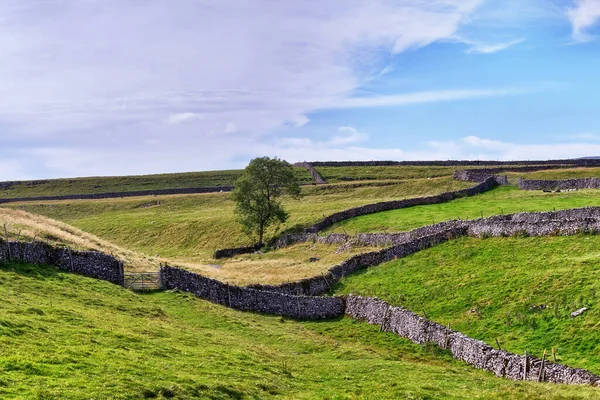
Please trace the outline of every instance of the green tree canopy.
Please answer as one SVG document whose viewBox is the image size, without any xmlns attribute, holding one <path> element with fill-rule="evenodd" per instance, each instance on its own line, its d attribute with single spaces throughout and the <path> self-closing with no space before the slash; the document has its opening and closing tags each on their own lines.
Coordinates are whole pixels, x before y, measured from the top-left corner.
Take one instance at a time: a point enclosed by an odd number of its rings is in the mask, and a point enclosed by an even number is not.
<svg viewBox="0 0 600 400">
<path fill-rule="evenodd" d="M 258 236 L 258 244 L 262 246 L 265 229 L 272 224 L 285 222 L 289 215 L 283 208 L 279 200 L 282 195 L 287 194 L 297 198 L 300 194 L 300 188 L 295 178 L 292 166 L 285 161 L 275 158 L 264 157 L 252 159 L 243 174 L 236 182 L 232 197 L 236 204 L 235 212 L 239 221 L 243 227 L 246 234 Z"/>
</svg>

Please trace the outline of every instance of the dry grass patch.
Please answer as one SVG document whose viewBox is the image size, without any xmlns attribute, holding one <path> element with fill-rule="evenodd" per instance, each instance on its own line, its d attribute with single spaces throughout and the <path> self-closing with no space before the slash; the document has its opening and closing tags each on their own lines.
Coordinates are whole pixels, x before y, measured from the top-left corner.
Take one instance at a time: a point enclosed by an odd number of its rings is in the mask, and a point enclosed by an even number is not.
<svg viewBox="0 0 600 400">
<path fill-rule="evenodd" d="M 124 262 L 127 270 L 134 271 L 144 271 L 157 269 L 159 260 L 123 248 L 103 239 L 62 222 L 44 216 L 32 214 L 22 210 L 7 208 L 0 208 L 0 224 L 5 225 L 10 239 L 14 240 L 18 239 L 27 241 L 36 240 L 41 240 L 50 244 L 59 246 L 66 245 L 78 250 L 88 250 L 99 251 L 112 254 Z M 2 226 L 2 235 L 4 238 L 4 231 Z"/>
<path fill-rule="evenodd" d="M 229 259 L 213 261 L 216 264 L 198 264 L 175 260 L 173 261 L 186 268 L 197 272 L 203 275 L 238 285 L 245 285 L 258 283 L 263 284 L 278 284 L 315 276 L 325 273 L 331 267 L 355 255 L 379 249 L 375 247 L 355 246 L 345 249 L 340 249 L 340 245 L 329 245 L 318 243 L 303 243 L 270 252 L 242 255 Z M 311 262 L 311 258 L 318 259 Z"/>
</svg>

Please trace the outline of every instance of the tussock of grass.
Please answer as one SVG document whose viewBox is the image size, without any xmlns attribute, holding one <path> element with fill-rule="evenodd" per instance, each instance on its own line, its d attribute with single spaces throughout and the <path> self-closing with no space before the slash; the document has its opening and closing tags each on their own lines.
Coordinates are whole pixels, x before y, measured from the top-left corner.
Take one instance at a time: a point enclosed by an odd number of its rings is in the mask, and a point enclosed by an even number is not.
<svg viewBox="0 0 600 400">
<path fill-rule="evenodd" d="M 502 348 L 522 355 L 524 351 L 541 357 L 544 350 L 556 348 L 559 362 L 600 373 L 600 334 L 597 327 L 600 316 L 600 272 L 597 267 L 600 256 L 600 236 L 596 235 L 566 237 L 494 238 L 483 239 L 462 238 L 368 270 L 344 279 L 337 288 L 337 292 L 377 296 L 397 305 L 401 305 L 420 313 L 424 310 L 429 318 L 493 345 L 499 340 Z M 570 318 L 570 313 L 582 307 L 588 307 L 589 311 L 576 318 Z"/>
<path fill-rule="evenodd" d="M 599 390 L 591 388 L 507 381 L 465 365 L 432 348 L 417 346 L 390 333 L 379 333 L 378 327 L 347 319 L 300 323 L 273 317 L 235 311 L 200 300 L 189 294 L 168 292 L 139 295 L 105 282 L 62 272 L 50 267 L 21 265 L 0 266 L 0 394 L 1 399 L 59 398 L 64 399 L 131 399 L 152 398 L 263 399 L 267 398 L 322 399 L 351 398 L 361 399 L 436 398 L 532 399 L 596 398 Z"/>
</svg>

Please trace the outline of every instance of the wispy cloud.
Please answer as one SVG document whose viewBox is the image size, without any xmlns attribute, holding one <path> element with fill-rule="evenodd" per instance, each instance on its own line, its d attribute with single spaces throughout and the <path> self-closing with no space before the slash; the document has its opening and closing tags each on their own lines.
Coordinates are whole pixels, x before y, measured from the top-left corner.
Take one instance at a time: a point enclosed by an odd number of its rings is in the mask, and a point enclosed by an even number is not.
<svg viewBox="0 0 600 400">
<path fill-rule="evenodd" d="M 200 119 L 203 117 L 199 114 L 190 112 L 183 112 L 185 113 L 180 113 L 172 114 L 167 118 L 167 122 L 172 125 L 177 125 L 194 120 Z"/>
<path fill-rule="evenodd" d="M 492 54 L 509 48 L 521 43 L 525 41 L 524 37 L 516 40 L 500 43 L 491 44 L 489 43 L 468 43 L 472 45 L 467 51 L 467 53 Z"/>
<path fill-rule="evenodd" d="M 596 36 L 587 33 L 587 30 L 596 24 L 600 18 L 600 0 L 577 0 L 575 7 L 567 9 L 567 15 L 572 25 L 572 37 L 577 42 L 586 42 L 595 39 Z"/>
<path fill-rule="evenodd" d="M 515 95 L 527 93 L 532 89 L 518 88 L 511 88 L 509 89 L 467 89 L 417 92 L 394 95 L 362 97 L 345 98 L 330 106 L 330 108 L 360 108 L 381 107 L 404 106 L 418 104 L 477 99 Z"/>
</svg>

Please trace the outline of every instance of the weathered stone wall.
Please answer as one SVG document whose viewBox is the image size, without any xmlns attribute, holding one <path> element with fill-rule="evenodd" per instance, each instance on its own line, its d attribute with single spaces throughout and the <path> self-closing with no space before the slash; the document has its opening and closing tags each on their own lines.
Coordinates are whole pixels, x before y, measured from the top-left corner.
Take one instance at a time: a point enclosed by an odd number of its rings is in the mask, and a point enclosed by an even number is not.
<svg viewBox="0 0 600 400">
<path fill-rule="evenodd" d="M 595 233 L 600 232 L 600 207 L 586 207 L 559 211 L 530 213 L 519 213 L 508 215 L 502 215 L 470 221 L 463 221 L 468 228 L 468 235 L 481 237 L 490 236 L 513 236 L 517 235 L 538 236 L 572 235 L 580 233 Z"/>
<path fill-rule="evenodd" d="M 568 165 L 581 167 L 592 166 L 600 166 L 600 159 L 568 159 L 564 160 L 513 161 L 471 160 L 457 160 L 435 161 L 316 161 L 310 162 L 313 166 L 334 167 L 369 166 L 490 166 L 494 165 L 503 166 L 536 166 L 541 165 L 545 166 L 554 165 Z"/>
<path fill-rule="evenodd" d="M 36 264 L 44 264 L 53 265 L 63 270 L 83 275 L 108 281 L 119 285 L 123 285 L 123 265 L 121 261 L 110 255 L 99 252 L 87 251 L 83 252 L 61 247 L 54 247 L 42 242 L 10 242 L 0 239 L 0 262 L 5 262 L 12 261 Z"/>
<path fill-rule="evenodd" d="M 319 297 L 297 296 L 274 292 L 262 291 L 245 287 L 234 286 L 181 269 L 168 266 L 164 266 L 161 271 L 163 281 L 167 289 L 175 289 L 190 292 L 203 299 L 235 309 L 245 311 L 251 311 L 284 316 L 297 319 L 310 320 L 339 317 L 344 314 L 345 306 L 345 300 L 341 297 Z"/>
<path fill-rule="evenodd" d="M 34 201 L 72 200 L 85 199 L 98 199 L 113 198 L 130 197 L 156 195 L 185 194 L 193 194 L 222 192 L 228 192 L 233 190 L 233 186 L 222 186 L 218 187 L 190 188 L 168 189 L 162 189 L 138 191 L 114 192 L 83 194 L 46 196 L 11 198 L 6 198 L 0 199 L 0 204 L 11 202 Z"/>
<path fill-rule="evenodd" d="M 380 264 L 387 261 L 408 256 L 423 249 L 431 247 L 456 237 L 466 235 L 466 227 L 460 224 L 449 224 L 443 229 L 443 225 L 421 228 L 420 236 L 396 245 L 377 251 L 360 254 L 332 267 L 325 274 L 279 285 L 252 285 L 248 287 L 260 290 L 298 295 L 316 296 L 327 292 L 337 282 L 343 277 L 359 270 Z M 432 234 L 426 235 L 428 228 Z"/>
<path fill-rule="evenodd" d="M 489 171 L 502 170 L 501 167 L 497 169 L 481 170 L 458 170 L 453 173 L 453 178 L 458 180 L 474 182 L 483 182 L 489 178 L 495 178 L 497 185 L 508 185 L 509 183 L 507 176 L 499 176 Z"/>
<path fill-rule="evenodd" d="M 495 349 L 483 342 L 472 338 L 424 318 L 401 307 L 394 307 L 381 300 L 350 295 L 346 299 L 346 315 L 359 320 L 364 320 L 371 324 L 379 325 L 382 331 L 391 332 L 408 339 L 415 343 L 420 344 L 432 343 L 451 352 L 454 358 L 465 362 L 477 368 L 493 372 L 498 376 L 516 380 L 525 380 L 572 384 L 584 384 L 597 386 L 600 382 L 600 377 L 588 371 L 542 360 L 533 356 L 522 356 L 502 350 Z"/>
<path fill-rule="evenodd" d="M 556 180 L 526 180 L 519 177 L 518 183 L 518 187 L 523 190 L 549 190 L 553 191 L 556 190 L 579 189 L 596 189 L 600 188 L 600 178 L 584 178 L 578 179 Z"/>
<path fill-rule="evenodd" d="M 300 163 L 295 163 L 294 166 L 299 167 L 306 168 L 309 172 L 312 177 L 315 181 L 316 184 L 326 184 L 328 183 L 320 174 L 310 163 L 306 162 L 298 162 Z"/>
<path fill-rule="evenodd" d="M 304 233 L 283 235 L 275 242 L 275 246 L 279 248 L 291 245 L 295 243 L 304 242 L 312 240 L 327 244 L 342 243 L 348 240 L 348 235 L 339 235 L 317 236 L 316 233 L 325 229 L 338 222 L 358 216 L 385 211 L 421 205 L 442 203 L 448 201 L 458 198 L 472 196 L 486 191 L 492 189 L 498 185 L 497 177 L 489 177 L 484 181 L 473 187 L 452 192 L 448 192 L 433 196 L 423 197 L 394 201 L 380 202 L 354 208 L 333 214 L 318 222 L 310 227 L 305 229 Z M 380 235 L 372 236 L 366 233 L 358 239 L 364 239 L 363 243 L 367 245 L 384 245 L 387 243 L 398 243 L 404 241 L 405 234 L 397 234 L 397 238 L 390 240 L 391 236 L 387 236 L 384 238 Z M 214 254 L 215 258 L 222 258 L 231 257 L 235 255 L 253 252 L 253 247 L 242 247 L 240 248 L 217 250 Z M 378 241 L 376 238 L 382 238 Z"/>
<path fill-rule="evenodd" d="M 421 205 L 436 204 L 453 200 L 457 198 L 473 196 L 495 188 L 498 184 L 495 178 L 491 177 L 473 187 L 456 191 L 443 193 L 438 195 L 408 199 L 375 203 L 357 207 L 333 214 L 318 222 L 304 231 L 307 233 L 316 233 L 325 229 L 341 221 L 359 216 L 385 211 Z"/>
<path fill-rule="evenodd" d="M 213 255 L 214 259 L 230 258 L 236 256 L 236 255 L 253 253 L 260 250 L 261 246 L 257 244 L 249 246 L 216 250 Z"/>
</svg>

